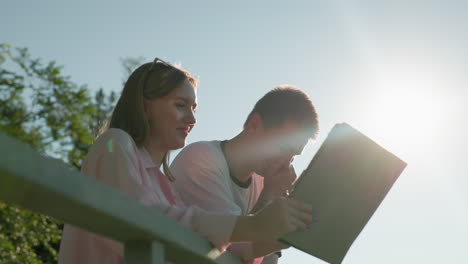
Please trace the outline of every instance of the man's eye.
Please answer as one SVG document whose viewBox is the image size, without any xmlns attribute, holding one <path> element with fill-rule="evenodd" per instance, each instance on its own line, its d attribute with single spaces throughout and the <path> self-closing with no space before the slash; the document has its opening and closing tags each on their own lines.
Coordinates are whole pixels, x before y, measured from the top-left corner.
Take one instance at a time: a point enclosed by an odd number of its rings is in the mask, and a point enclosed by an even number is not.
<svg viewBox="0 0 468 264">
<path fill-rule="evenodd" d="M 176 104 L 177 107 L 181 107 L 181 108 L 185 107 L 185 104 L 181 103 Z"/>
</svg>

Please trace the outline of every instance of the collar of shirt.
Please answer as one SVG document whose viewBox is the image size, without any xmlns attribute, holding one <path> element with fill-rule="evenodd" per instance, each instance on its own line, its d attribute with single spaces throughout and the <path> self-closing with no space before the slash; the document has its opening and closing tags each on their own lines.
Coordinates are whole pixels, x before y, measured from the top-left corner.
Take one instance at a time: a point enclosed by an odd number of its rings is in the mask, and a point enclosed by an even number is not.
<svg viewBox="0 0 468 264">
<path fill-rule="evenodd" d="M 143 146 L 138 148 L 138 153 L 141 161 L 145 169 L 152 168 L 158 168 L 158 167 L 151 158 L 151 157 L 148 151 L 147 151 Z"/>
</svg>

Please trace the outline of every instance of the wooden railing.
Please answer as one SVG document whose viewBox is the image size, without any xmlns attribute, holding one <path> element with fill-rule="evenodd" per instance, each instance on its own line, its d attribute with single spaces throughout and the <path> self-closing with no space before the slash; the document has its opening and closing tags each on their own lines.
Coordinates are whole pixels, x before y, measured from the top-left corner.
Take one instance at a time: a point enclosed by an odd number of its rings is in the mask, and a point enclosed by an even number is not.
<svg viewBox="0 0 468 264">
<path fill-rule="evenodd" d="M 175 263 L 221 263 L 238 264 L 242 263 L 238 258 L 226 252 L 222 253 L 213 247 L 208 241 L 155 210 L 128 198 L 118 191 L 76 171 L 69 168 L 62 162 L 42 155 L 30 147 L 0 132 L 0 200 L 43 214 L 47 215 L 95 233 L 100 234 L 123 243 L 125 250 L 125 263 L 158 264 L 168 261 Z"/>
</svg>

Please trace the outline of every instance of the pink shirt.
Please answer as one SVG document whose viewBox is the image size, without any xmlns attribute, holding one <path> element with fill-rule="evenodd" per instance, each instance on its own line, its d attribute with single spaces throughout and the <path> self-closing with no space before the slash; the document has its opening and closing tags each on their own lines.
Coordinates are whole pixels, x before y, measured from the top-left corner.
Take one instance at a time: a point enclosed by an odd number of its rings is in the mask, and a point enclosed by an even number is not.
<svg viewBox="0 0 468 264">
<path fill-rule="evenodd" d="M 229 240 L 236 221 L 236 215 L 219 215 L 211 214 L 195 206 L 186 207 L 181 200 L 168 179 L 153 162 L 149 154 L 144 147 L 138 147 L 130 136 L 122 130 L 112 128 L 101 135 L 91 147 L 82 167 L 82 172 L 118 189 L 133 199 L 162 212 L 181 224 L 211 241 L 218 249 L 223 250 L 229 245 Z M 119 242 L 94 234 L 73 226 L 66 224 L 64 228 L 59 255 L 59 263 L 73 264 L 84 263 L 123 263 L 123 245 Z"/>
</svg>

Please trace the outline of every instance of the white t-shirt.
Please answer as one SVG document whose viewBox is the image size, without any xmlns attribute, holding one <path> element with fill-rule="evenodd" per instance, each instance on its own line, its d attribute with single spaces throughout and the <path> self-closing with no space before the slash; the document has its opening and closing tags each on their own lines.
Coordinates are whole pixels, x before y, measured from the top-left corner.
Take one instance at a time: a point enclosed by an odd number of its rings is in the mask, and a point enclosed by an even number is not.
<svg viewBox="0 0 468 264">
<path fill-rule="evenodd" d="M 255 173 L 252 178 L 251 183 L 246 189 L 235 183 L 231 178 L 228 165 L 220 146 L 220 141 L 204 141 L 191 144 L 182 150 L 172 163 L 170 168 L 175 178 L 174 186 L 182 198 L 187 203 L 194 204 L 210 212 L 222 213 L 240 215 L 246 215 L 252 210 L 263 188 L 263 178 Z"/>
<path fill-rule="evenodd" d="M 174 186 L 182 199 L 188 205 L 196 205 L 209 212 L 220 214 L 225 214 L 246 215 L 253 209 L 263 188 L 263 178 L 255 173 L 248 188 L 242 187 L 235 183 L 230 174 L 228 165 L 220 145 L 221 141 L 201 141 L 189 145 L 181 151 L 171 164 L 170 169 L 175 178 Z M 252 251 L 252 244 L 248 242 L 244 243 L 233 243 L 228 250 L 244 259 L 248 260 L 253 258 Z M 262 263 L 270 262 L 266 260 Z"/>
</svg>

